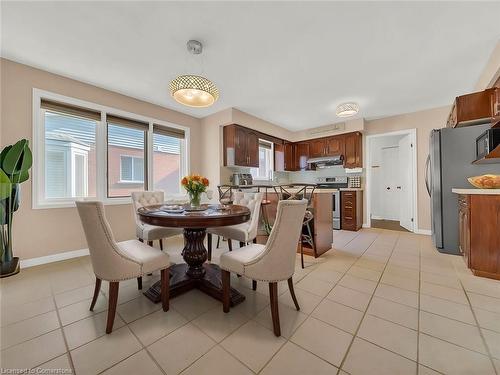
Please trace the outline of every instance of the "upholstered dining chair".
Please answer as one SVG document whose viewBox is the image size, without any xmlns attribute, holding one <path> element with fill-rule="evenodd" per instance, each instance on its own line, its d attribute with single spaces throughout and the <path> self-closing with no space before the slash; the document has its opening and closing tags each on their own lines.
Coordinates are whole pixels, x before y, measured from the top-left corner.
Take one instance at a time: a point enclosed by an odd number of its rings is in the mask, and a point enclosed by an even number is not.
<svg viewBox="0 0 500 375">
<path fill-rule="evenodd" d="M 240 241 L 239 242 L 241 248 L 250 242 L 256 242 L 257 233 L 258 231 L 260 208 L 263 197 L 263 193 L 233 192 L 233 204 L 245 206 L 249 208 L 251 215 L 250 220 L 244 223 L 230 226 L 225 226 L 207 229 L 208 253 L 208 260 L 211 261 L 212 249 L 212 235 L 217 235 L 227 239 L 229 250 L 232 251 L 232 240 Z"/>
<path fill-rule="evenodd" d="M 297 245 L 301 234 L 303 220 L 307 205 L 307 200 L 278 201 L 277 214 L 275 222 L 266 245 L 252 244 L 231 252 L 225 252 L 221 256 L 219 265 L 221 269 L 223 301 L 223 310 L 226 314 L 230 308 L 230 271 L 249 278 L 253 280 L 253 289 L 255 290 L 257 281 L 269 282 L 269 289 L 274 335 L 281 336 L 279 317 L 277 282 L 287 280 L 291 295 L 297 310 L 300 308 L 294 292 L 292 279 L 295 269 Z"/>
<path fill-rule="evenodd" d="M 109 281 L 109 297 L 106 333 L 112 332 L 118 296 L 119 282 L 126 280 L 137 278 L 140 290 L 142 286 L 142 276 L 160 270 L 161 276 L 161 298 L 163 310 L 168 312 L 169 306 L 169 269 L 170 263 L 168 255 L 153 248 L 137 240 L 131 240 L 120 242 L 115 241 L 109 224 L 105 216 L 102 202 L 96 201 L 77 201 L 76 204 L 89 248 L 91 262 L 96 278 L 94 293 L 90 308 L 92 312 L 98 297 L 102 280 Z"/>
<path fill-rule="evenodd" d="M 177 235 L 182 234 L 182 229 L 162 227 L 143 223 L 140 219 L 137 210 L 144 206 L 164 203 L 164 191 L 140 191 L 138 192 L 132 192 L 131 194 L 136 225 L 136 235 L 140 242 L 146 242 L 151 246 L 153 245 L 153 241 L 157 240 L 159 241 L 160 249 L 163 250 L 163 238 L 171 237 Z"/>
</svg>

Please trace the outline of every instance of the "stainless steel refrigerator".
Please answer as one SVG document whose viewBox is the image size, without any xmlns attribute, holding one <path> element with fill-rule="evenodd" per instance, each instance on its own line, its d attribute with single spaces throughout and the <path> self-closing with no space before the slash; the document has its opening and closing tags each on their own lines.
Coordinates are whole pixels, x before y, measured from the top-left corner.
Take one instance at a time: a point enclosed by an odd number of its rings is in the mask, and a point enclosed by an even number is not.
<svg viewBox="0 0 500 375">
<path fill-rule="evenodd" d="M 430 196 L 431 208 L 432 241 L 441 253 L 459 254 L 458 199 L 457 194 L 452 193 L 452 188 L 474 188 L 467 182 L 467 177 L 475 176 L 489 173 L 500 174 L 500 164 L 477 165 L 472 163 L 476 157 L 475 142 L 476 138 L 490 128 L 489 124 L 458 128 L 446 128 L 433 130 L 430 135 L 429 154 L 426 164 L 425 179 L 426 187 Z"/>
</svg>

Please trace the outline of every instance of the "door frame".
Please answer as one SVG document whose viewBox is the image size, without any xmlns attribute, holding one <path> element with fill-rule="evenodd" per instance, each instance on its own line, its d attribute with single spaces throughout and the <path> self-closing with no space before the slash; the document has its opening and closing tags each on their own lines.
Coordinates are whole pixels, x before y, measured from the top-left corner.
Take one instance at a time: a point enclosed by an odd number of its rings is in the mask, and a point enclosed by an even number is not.
<svg viewBox="0 0 500 375">
<path fill-rule="evenodd" d="M 372 181 L 371 162 L 372 140 L 376 138 L 400 135 L 409 135 L 411 144 L 413 145 L 411 153 L 411 157 L 412 181 L 411 185 L 413 198 L 411 207 L 413 220 L 411 229 L 414 233 L 418 232 L 418 218 L 417 199 L 418 189 L 417 166 L 417 133 L 415 128 L 409 129 L 383 133 L 367 135 L 365 138 L 366 144 L 366 150 L 364 164 L 366 167 L 366 207 L 367 211 L 366 215 L 367 221 L 365 226 L 369 228 L 371 227 L 371 189 Z"/>
</svg>

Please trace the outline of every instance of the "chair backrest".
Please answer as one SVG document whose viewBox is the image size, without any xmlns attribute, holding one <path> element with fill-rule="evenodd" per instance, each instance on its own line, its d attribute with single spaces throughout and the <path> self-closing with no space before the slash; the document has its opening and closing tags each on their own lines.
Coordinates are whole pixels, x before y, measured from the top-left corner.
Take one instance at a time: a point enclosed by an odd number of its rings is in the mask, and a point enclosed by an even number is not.
<svg viewBox="0 0 500 375">
<path fill-rule="evenodd" d="M 144 206 L 151 205 L 160 204 L 164 203 L 164 191 L 139 191 L 131 193 L 132 203 L 136 225 L 141 226 L 143 225 L 137 212 L 138 209 Z"/>
<path fill-rule="evenodd" d="M 276 219 L 265 248 L 263 252 L 253 260 L 245 265 L 246 269 L 261 280 L 277 281 L 289 279 L 294 274 L 297 248 L 302 229 L 302 224 L 307 205 L 307 199 L 301 200 L 283 200 L 278 202 L 277 213 Z"/>
<path fill-rule="evenodd" d="M 245 206 L 249 208 L 251 215 L 249 229 L 249 238 L 253 239 L 257 235 L 259 219 L 261 204 L 263 199 L 264 193 L 255 193 L 237 192 L 233 192 L 233 204 Z"/>
<path fill-rule="evenodd" d="M 98 278 L 109 281 L 125 279 L 133 276 L 140 267 L 139 261 L 123 253 L 116 244 L 109 224 L 105 216 L 102 202 L 96 201 L 77 201 L 76 204 L 89 248 L 89 251 L 94 272 Z"/>
</svg>

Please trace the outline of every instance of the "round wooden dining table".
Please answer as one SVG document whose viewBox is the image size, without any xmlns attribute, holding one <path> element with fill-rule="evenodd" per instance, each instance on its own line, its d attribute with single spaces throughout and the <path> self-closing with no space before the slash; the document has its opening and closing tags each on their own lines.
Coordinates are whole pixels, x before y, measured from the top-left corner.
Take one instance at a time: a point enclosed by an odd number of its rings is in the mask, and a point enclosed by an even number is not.
<svg viewBox="0 0 500 375">
<path fill-rule="evenodd" d="M 158 226 L 184 228 L 184 247 L 182 253 L 185 263 L 171 265 L 170 270 L 170 297 L 175 297 L 192 289 L 196 288 L 217 299 L 222 301 L 222 293 L 221 272 L 218 265 L 206 262 L 208 253 L 204 245 L 204 240 L 207 228 L 240 224 L 250 220 L 250 211 L 246 206 L 230 205 L 223 207 L 216 205 L 202 205 L 200 211 L 178 210 L 174 212 L 166 205 L 152 205 L 139 208 L 138 213 L 142 222 Z M 161 286 L 159 280 L 143 294 L 155 303 L 161 302 Z M 231 306 L 244 302 L 245 296 L 231 287 Z"/>
</svg>

